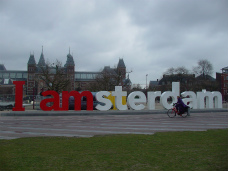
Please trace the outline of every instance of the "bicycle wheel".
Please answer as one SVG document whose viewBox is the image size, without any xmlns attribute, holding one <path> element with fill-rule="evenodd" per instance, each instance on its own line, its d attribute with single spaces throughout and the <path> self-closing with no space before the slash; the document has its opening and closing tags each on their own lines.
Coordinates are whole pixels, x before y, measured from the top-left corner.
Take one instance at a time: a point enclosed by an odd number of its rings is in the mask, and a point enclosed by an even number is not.
<svg viewBox="0 0 228 171">
<path fill-rule="evenodd" d="M 183 114 L 182 113 L 182 117 L 184 117 L 184 118 L 188 116 L 188 112 L 190 117 L 190 108 L 187 108 Z"/>
<path fill-rule="evenodd" d="M 176 112 L 172 109 L 170 109 L 167 111 L 167 115 L 171 118 L 175 117 L 176 116 Z"/>
<path fill-rule="evenodd" d="M 187 117 L 187 112 L 186 112 L 181 115 L 183 118 Z"/>
</svg>

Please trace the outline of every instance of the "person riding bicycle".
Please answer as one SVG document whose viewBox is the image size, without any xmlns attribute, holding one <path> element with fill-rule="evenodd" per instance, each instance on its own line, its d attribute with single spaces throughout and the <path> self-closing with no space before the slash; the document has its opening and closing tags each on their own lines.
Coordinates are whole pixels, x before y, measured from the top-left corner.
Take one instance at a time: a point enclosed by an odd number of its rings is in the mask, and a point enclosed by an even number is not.
<svg viewBox="0 0 228 171">
<path fill-rule="evenodd" d="M 175 106 L 179 113 L 177 114 L 181 114 L 180 115 L 184 113 L 185 112 L 187 112 L 187 115 L 190 116 L 189 110 L 189 106 L 185 105 L 181 98 L 179 97 L 181 96 L 177 96 L 177 100 L 178 98 L 176 105 Z"/>
</svg>

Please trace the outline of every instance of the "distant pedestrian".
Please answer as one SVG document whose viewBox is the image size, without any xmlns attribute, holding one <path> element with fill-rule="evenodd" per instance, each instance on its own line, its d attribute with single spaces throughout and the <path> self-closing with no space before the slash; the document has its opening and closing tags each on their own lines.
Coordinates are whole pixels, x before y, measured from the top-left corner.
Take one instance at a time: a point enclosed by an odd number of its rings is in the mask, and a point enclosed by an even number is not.
<svg viewBox="0 0 228 171">
<path fill-rule="evenodd" d="M 40 96 L 43 96 L 43 93 L 42 95 L 43 91 L 43 88 L 41 88 L 40 92 Z"/>
</svg>

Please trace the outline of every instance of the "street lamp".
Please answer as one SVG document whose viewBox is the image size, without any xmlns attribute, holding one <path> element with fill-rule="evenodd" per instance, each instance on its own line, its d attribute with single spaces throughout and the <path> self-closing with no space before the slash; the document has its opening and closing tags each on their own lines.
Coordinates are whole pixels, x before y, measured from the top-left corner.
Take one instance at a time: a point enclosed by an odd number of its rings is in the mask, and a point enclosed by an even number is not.
<svg viewBox="0 0 228 171">
<path fill-rule="evenodd" d="M 148 74 L 146 74 L 146 90 L 147 88 L 147 78 Z"/>
</svg>

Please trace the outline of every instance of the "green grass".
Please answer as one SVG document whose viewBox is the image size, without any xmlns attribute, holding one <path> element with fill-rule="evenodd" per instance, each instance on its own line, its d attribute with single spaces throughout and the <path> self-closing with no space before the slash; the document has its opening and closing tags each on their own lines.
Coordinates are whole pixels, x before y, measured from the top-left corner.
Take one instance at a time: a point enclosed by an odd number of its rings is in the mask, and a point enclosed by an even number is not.
<svg viewBox="0 0 228 171">
<path fill-rule="evenodd" d="M 80 170 L 85 171 L 94 170 L 109 171 L 121 170 L 135 171 L 133 170 L 146 171 L 150 170 L 157 171 L 168 171 L 172 170 L 179 171 L 228 171 L 228 129 L 223 129 L 219 130 L 211 130 L 203 132 L 169 132 L 157 133 L 153 135 L 121 135 L 99 136 L 88 138 L 75 138 L 55 137 L 23 138 L 11 140 L 0 140 L 0 171 L 7 171 L 48 170 L 58 171 L 59 170 L 69 171 L 76 170 Z"/>
</svg>

